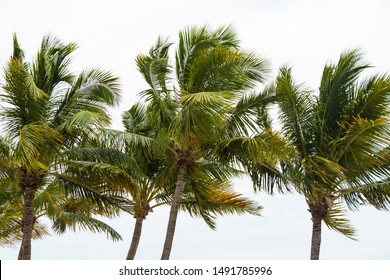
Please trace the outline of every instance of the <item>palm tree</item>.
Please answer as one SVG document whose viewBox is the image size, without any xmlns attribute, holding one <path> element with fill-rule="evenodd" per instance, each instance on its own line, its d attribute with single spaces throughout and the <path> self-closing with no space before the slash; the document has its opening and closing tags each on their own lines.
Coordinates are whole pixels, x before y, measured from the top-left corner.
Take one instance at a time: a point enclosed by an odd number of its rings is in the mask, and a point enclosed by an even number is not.
<svg viewBox="0 0 390 280">
<path fill-rule="evenodd" d="M 44 37 L 39 51 L 34 61 L 30 63 L 24 62 L 24 53 L 20 47 L 15 35 L 14 38 L 14 52 L 4 70 L 5 83 L 2 87 L 3 91 L 0 96 L 0 100 L 4 105 L 0 111 L 2 131 L 2 137 L 8 139 L 10 148 L 8 152 L 8 156 L 0 155 L 1 169 L 11 172 L 18 180 L 18 186 L 23 194 L 22 242 L 19 259 L 31 259 L 31 240 L 35 222 L 34 205 L 37 192 L 53 184 L 70 194 L 77 194 L 96 202 L 101 201 L 102 194 L 90 184 L 70 180 L 60 174 L 64 167 L 60 158 L 74 147 L 80 146 L 87 140 L 89 136 L 110 123 L 107 107 L 118 103 L 119 92 L 118 79 L 108 72 L 98 69 L 86 70 L 76 76 L 70 72 L 69 68 L 71 60 L 70 56 L 77 47 L 74 43 L 64 44 L 53 36 L 49 35 Z M 57 178 L 55 183 L 52 178 Z"/>
<path fill-rule="evenodd" d="M 133 236 L 127 259 L 133 259 L 137 250 L 141 234 L 143 221 L 150 212 L 157 207 L 171 204 L 173 195 L 175 188 L 175 176 L 171 175 L 176 173 L 176 165 L 175 160 L 169 152 L 167 155 L 157 153 L 149 148 L 135 150 L 130 148 L 126 151 L 133 155 L 141 169 L 141 173 L 132 175 L 137 181 L 138 188 L 134 188 L 138 191 L 132 193 L 134 204 L 134 217 L 136 220 Z M 215 214 L 232 214 L 236 213 L 240 214 L 245 213 L 258 214 L 261 207 L 232 190 L 231 185 L 228 181 L 222 181 L 206 176 L 204 171 L 193 169 L 188 175 L 186 188 L 183 191 L 183 197 L 180 204 L 182 209 L 188 212 L 192 215 L 201 216 L 213 230 L 215 227 Z M 138 102 L 123 114 L 123 122 L 127 132 L 136 133 L 153 138 L 158 139 L 157 144 L 160 145 L 162 136 L 161 130 L 151 124 L 147 114 L 148 109 Z M 199 165 L 206 170 L 211 168 L 204 165 Z"/>
<path fill-rule="evenodd" d="M 169 149 L 176 162 L 175 170 L 177 175 L 170 213 L 165 242 L 161 259 L 169 259 L 175 230 L 177 217 L 184 190 L 191 172 L 198 168 L 213 175 L 217 179 L 224 181 L 231 175 L 226 168 L 216 168 L 211 172 L 199 167 L 199 163 L 213 162 L 210 152 L 217 139 L 223 136 L 225 124 L 232 107 L 245 92 L 264 80 L 267 69 L 267 62 L 254 53 L 240 50 L 237 36 L 230 26 L 222 27 L 212 30 L 206 26 L 185 28 L 179 35 L 179 42 L 176 52 L 174 68 L 169 63 L 168 51 L 171 45 L 167 39 L 159 38 L 157 42 L 151 49 L 148 55 L 139 55 L 136 60 L 138 68 L 151 88 L 141 93 L 148 103 L 154 123 L 165 133 L 169 140 Z M 174 71 L 176 79 L 172 77 Z"/>
<path fill-rule="evenodd" d="M 390 158 L 389 139 L 390 125 L 389 121 L 390 89 L 390 75 L 376 75 L 362 81 L 358 80 L 362 71 L 370 67 L 362 61 L 362 54 L 356 49 L 341 54 L 337 64 L 328 64 L 324 68 L 318 97 L 304 84 L 298 83 L 293 79 L 290 66 L 283 66 L 280 70 L 277 78 L 276 95 L 283 135 L 293 143 L 296 151 L 296 157 L 278 164 L 267 162 L 258 162 L 249 168 L 256 187 L 272 192 L 276 185 L 280 189 L 293 187 L 297 192 L 305 197 L 313 223 L 311 249 L 311 259 L 318 260 L 320 252 L 322 220 L 330 228 L 354 239 L 355 232 L 344 215 L 346 210 L 343 201 L 350 209 L 355 209 L 364 204 L 370 204 L 379 209 L 387 209 L 390 205 L 389 163 Z M 265 178 L 272 178 L 266 183 Z"/>
<path fill-rule="evenodd" d="M 93 167 L 100 164 L 111 170 L 107 174 L 116 174 L 116 185 L 126 185 L 131 186 L 123 196 L 131 196 L 130 208 L 135 220 L 134 230 L 130 247 L 126 258 L 130 260 L 134 259 L 141 236 L 143 223 L 147 216 L 158 207 L 171 204 L 172 196 L 174 192 L 177 173 L 175 159 L 165 143 L 165 148 L 161 145 L 163 136 L 159 128 L 151 125 L 147 107 L 137 102 L 127 111 L 123 115 L 123 123 L 125 127 L 125 132 L 111 131 L 105 131 L 108 137 L 103 137 L 104 143 L 88 148 L 77 149 L 79 164 L 89 165 Z M 261 208 L 254 202 L 233 191 L 231 185 L 227 180 L 223 182 L 209 176 L 205 176 L 205 170 L 212 170 L 212 166 L 200 165 L 204 170 L 194 170 L 189 175 L 188 180 L 181 203 L 181 209 L 193 216 L 198 216 L 203 218 L 210 228 L 215 229 L 215 221 L 216 215 L 248 213 L 258 215 Z M 141 144 L 134 140 L 141 137 L 152 139 L 148 144 Z M 120 140 L 121 136 L 127 138 L 124 142 Z"/>
</svg>

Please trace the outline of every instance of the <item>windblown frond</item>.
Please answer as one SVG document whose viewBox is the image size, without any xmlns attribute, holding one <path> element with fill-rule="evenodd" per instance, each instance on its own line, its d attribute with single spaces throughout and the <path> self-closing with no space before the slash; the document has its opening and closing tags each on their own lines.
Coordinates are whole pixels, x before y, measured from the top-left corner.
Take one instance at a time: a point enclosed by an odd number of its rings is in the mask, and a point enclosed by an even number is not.
<svg viewBox="0 0 390 280">
<path fill-rule="evenodd" d="M 118 241 L 122 240 L 121 235 L 110 226 L 107 224 L 95 218 L 75 213 L 63 211 L 55 220 L 53 224 L 52 229 L 57 233 L 64 233 L 67 229 L 71 229 L 75 231 L 78 229 L 83 230 L 87 230 L 95 233 L 99 233 L 101 232 L 106 233 L 107 237 L 114 241 Z"/>
<path fill-rule="evenodd" d="M 326 217 L 324 219 L 325 224 L 331 229 L 336 231 L 351 239 L 356 240 L 355 237 L 356 233 L 355 229 L 351 226 L 349 220 L 344 216 L 346 215 L 345 210 L 340 203 L 335 203 L 332 207 L 327 213 Z"/>
<path fill-rule="evenodd" d="M 21 166 L 25 166 L 29 172 L 41 170 L 48 170 L 48 164 L 50 164 L 45 156 L 58 152 L 61 146 L 61 140 L 60 136 L 56 131 L 44 124 L 40 123 L 33 123 L 25 126 L 20 130 L 20 136 L 18 140 L 17 145 L 15 148 L 15 159 Z M 52 150 L 46 150 L 48 145 Z"/>
<path fill-rule="evenodd" d="M 326 135 L 333 137 L 337 131 L 338 122 L 342 120 L 346 111 L 347 106 L 356 96 L 355 86 L 360 73 L 370 66 L 362 61 L 363 56 L 359 49 L 354 49 L 354 50 L 343 53 L 340 57 L 337 65 L 331 64 L 324 67 L 320 88 L 319 102 L 318 106 L 319 116 L 319 128 L 321 132 L 320 137 L 322 140 L 324 145 L 326 145 Z"/>
<path fill-rule="evenodd" d="M 314 123 L 316 115 L 315 108 L 315 100 L 312 92 L 306 88 L 304 84 L 297 84 L 293 79 L 291 72 L 291 68 L 284 66 L 279 70 L 279 74 L 277 78 L 276 96 L 280 110 L 280 117 L 284 132 L 291 140 L 297 148 L 302 157 L 307 157 L 309 153 L 313 151 L 313 132 L 315 123 Z"/>
</svg>

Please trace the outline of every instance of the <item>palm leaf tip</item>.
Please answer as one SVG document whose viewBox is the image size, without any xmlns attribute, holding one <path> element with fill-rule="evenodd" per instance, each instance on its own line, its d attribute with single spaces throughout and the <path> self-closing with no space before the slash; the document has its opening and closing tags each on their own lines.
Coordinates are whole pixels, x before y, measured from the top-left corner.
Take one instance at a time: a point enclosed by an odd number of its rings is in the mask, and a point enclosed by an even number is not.
<svg viewBox="0 0 390 280">
<path fill-rule="evenodd" d="M 14 33 L 13 36 L 13 53 L 12 58 L 21 62 L 23 62 L 24 58 L 24 52 L 21 48 L 18 41 L 16 33 Z"/>
</svg>

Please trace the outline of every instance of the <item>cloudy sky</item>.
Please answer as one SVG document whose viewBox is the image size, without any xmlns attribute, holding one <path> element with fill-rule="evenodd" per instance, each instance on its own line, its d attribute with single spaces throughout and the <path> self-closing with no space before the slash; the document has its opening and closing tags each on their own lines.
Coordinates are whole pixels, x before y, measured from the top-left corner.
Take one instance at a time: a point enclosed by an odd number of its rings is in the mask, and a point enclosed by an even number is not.
<svg viewBox="0 0 390 280">
<path fill-rule="evenodd" d="M 294 76 L 314 89 L 318 88 L 323 66 L 326 62 L 336 61 L 342 51 L 360 46 L 365 54 L 365 60 L 375 66 L 370 73 L 390 71 L 389 33 L 390 23 L 390 2 L 385 0 L 332 0 L 324 1 L 302 0 L 293 1 L 281 0 L 203 0 L 191 1 L 169 0 L 162 1 L 90 0 L 69 0 L 65 1 L 49 0 L 0 0 L 0 64 L 2 69 L 12 52 L 12 34 L 16 33 L 28 59 L 35 54 L 44 35 L 51 33 L 66 42 L 78 42 L 79 48 L 74 55 L 74 70 L 79 71 L 85 68 L 98 66 L 112 71 L 121 78 L 123 93 L 121 105 L 112 111 L 113 127 L 121 128 L 120 114 L 137 100 L 137 93 L 147 87 L 141 76 L 137 73 L 134 61 L 137 54 L 147 52 L 159 35 L 167 36 L 176 43 L 178 31 L 187 26 L 208 24 L 213 27 L 231 23 L 241 39 L 243 48 L 256 51 L 271 60 L 275 74 L 278 68 L 285 63 L 292 64 Z M 261 193 L 253 195 L 250 180 L 244 178 L 235 180 L 236 189 L 257 200 L 264 208 L 262 217 L 244 216 L 219 218 L 217 231 L 212 231 L 200 220 L 192 219 L 180 212 L 171 259 L 305 259 L 309 257 L 311 229 L 311 222 L 305 201 L 297 195 L 276 195 L 271 197 Z M 349 213 L 349 217 L 358 232 L 358 241 L 352 241 L 324 227 L 321 258 L 326 259 L 390 259 L 390 214 L 378 211 L 370 207 L 363 207 L 359 212 Z M 133 217 L 123 215 L 120 219 L 108 222 L 123 235 L 123 241 L 114 243 L 108 240 L 102 235 L 85 232 L 70 233 L 60 236 L 54 235 L 33 243 L 33 259 L 122 259 L 126 256 L 134 224 Z M 144 230 L 137 256 L 138 259 L 159 259 L 161 255 L 169 209 L 165 207 L 150 214 L 145 222 Z M 0 259 L 16 259 L 18 249 L 0 248 Z"/>
</svg>

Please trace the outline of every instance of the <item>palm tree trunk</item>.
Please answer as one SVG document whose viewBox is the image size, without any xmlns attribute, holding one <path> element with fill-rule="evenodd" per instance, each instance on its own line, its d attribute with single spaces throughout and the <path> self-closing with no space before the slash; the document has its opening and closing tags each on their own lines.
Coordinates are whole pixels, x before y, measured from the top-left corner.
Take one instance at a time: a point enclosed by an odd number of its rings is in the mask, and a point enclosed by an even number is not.
<svg viewBox="0 0 390 280">
<path fill-rule="evenodd" d="M 22 230 L 22 234 L 23 232 L 21 247 L 19 253 L 18 260 L 31 260 L 31 245 L 32 235 L 34 223 L 34 200 L 35 188 L 31 187 L 25 187 L 24 190 L 24 202 L 23 211 Z"/>
<path fill-rule="evenodd" d="M 310 258 L 312 260 L 319 260 L 321 241 L 322 221 L 326 216 L 329 210 L 329 206 L 325 195 L 319 195 L 318 199 L 312 202 L 308 202 L 309 208 L 309 212 L 311 213 L 313 226 L 312 227 L 311 255 Z"/>
<path fill-rule="evenodd" d="M 179 173 L 174 194 L 171 206 L 169 219 L 167 228 L 166 237 L 163 249 L 161 260 L 169 260 L 170 255 L 174 236 L 176 226 L 176 222 L 180 204 L 186 181 L 188 169 L 188 164 L 182 164 L 179 168 Z"/>
<path fill-rule="evenodd" d="M 137 216 L 133 234 L 132 241 L 127 255 L 126 260 L 134 260 L 134 258 L 136 254 L 140 239 L 142 231 L 142 228 L 144 217 L 140 216 Z"/>
<path fill-rule="evenodd" d="M 21 260 L 22 259 L 23 251 L 23 246 L 20 246 L 18 257 L 18 260 Z"/>
<path fill-rule="evenodd" d="M 312 220 L 313 224 L 312 231 L 311 252 L 311 256 L 310 259 L 313 260 L 319 260 L 320 251 L 321 241 L 321 234 L 322 218 L 316 215 L 312 215 Z"/>
</svg>

